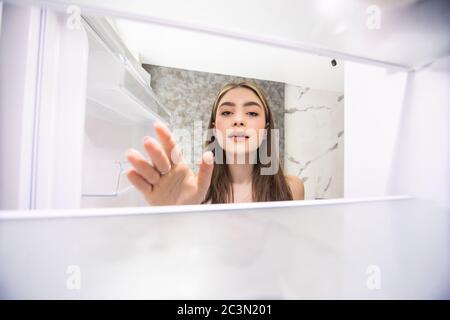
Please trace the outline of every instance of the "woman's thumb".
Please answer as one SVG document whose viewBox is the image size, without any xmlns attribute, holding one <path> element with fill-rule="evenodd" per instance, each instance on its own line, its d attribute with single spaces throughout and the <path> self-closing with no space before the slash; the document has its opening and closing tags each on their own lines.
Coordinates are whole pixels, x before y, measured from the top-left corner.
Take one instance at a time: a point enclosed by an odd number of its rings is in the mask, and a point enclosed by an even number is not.
<svg viewBox="0 0 450 320">
<path fill-rule="evenodd" d="M 198 177 L 198 187 L 201 191 L 206 193 L 210 185 L 213 170 L 214 166 L 214 156 L 212 152 L 208 151 L 203 154 L 201 163 L 199 168 Z"/>
</svg>

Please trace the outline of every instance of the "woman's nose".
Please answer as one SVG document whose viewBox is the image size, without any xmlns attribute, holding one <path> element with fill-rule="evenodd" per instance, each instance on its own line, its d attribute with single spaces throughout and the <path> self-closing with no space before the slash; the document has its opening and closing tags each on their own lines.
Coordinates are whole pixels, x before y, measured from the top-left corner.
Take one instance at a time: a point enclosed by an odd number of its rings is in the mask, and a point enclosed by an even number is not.
<svg viewBox="0 0 450 320">
<path fill-rule="evenodd" d="M 244 124 L 244 120 L 241 114 L 240 113 L 236 113 L 235 118 L 233 120 L 233 126 L 243 126 Z"/>
</svg>

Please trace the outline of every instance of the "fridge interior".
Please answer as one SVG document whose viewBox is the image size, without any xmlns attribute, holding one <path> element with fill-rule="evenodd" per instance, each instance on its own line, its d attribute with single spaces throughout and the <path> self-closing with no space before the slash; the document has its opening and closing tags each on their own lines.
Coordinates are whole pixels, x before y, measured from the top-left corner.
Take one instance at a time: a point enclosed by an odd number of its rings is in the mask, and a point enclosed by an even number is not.
<svg viewBox="0 0 450 320">
<path fill-rule="evenodd" d="M 429 46 L 416 47 L 425 40 L 420 34 L 412 39 L 408 32 L 377 38 L 380 44 L 372 48 L 362 34 L 337 43 L 337 35 L 324 24 L 319 42 L 282 23 L 273 35 L 264 24 L 253 24 L 237 18 L 233 25 L 226 19 L 212 22 L 207 18 L 214 15 L 214 6 L 206 8 L 211 14 L 202 16 L 190 9 L 198 24 L 183 20 L 183 6 L 140 9 L 139 5 L 114 7 L 101 2 L 79 3 L 83 13 L 79 28 L 68 28 L 66 6 L 56 1 L 47 1 L 47 8 L 23 1 L 20 6 L 6 0 L 1 7 L 0 156 L 0 279 L 7 289 L 1 292 L 1 298 L 239 298 L 449 298 L 449 267 L 450 157 L 449 64 L 448 39 L 433 38 Z M 258 43 L 280 52 L 286 50 L 345 60 L 345 190 L 343 199 L 293 201 L 289 204 L 261 203 L 165 207 L 150 207 L 123 175 L 130 166 L 124 159 L 127 148 L 142 150 L 142 136 L 154 136 L 153 123 L 158 120 L 168 123 L 171 115 L 149 86 L 151 75 L 141 67 L 150 58 L 136 54 L 140 41 L 121 38 L 111 17 L 139 21 L 201 34 Z M 81 267 L 88 291 L 69 290 L 66 286 L 68 267 L 74 264 Z M 383 290 L 372 290 L 366 286 L 373 265 L 381 267 Z M 165 45 L 155 41 L 142 41 L 147 46 Z M 206 57 L 199 57 L 196 66 L 206 65 Z M 181 59 L 171 61 L 178 67 L 183 67 Z M 286 75 L 291 69 L 273 68 Z M 436 37 L 440 37 L 442 29 L 436 29 Z"/>
<path fill-rule="evenodd" d="M 144 200 L 129 182 L 125 175 L 130 166 L 125 157 L 125 151 L 132 147 L 144 152 L 141 142 L 144 136 L 153 136 L 153 123 L 158 120 L 167 123 L 170 113 L 161 104 L 149 86 L 150 76 L 134 59 L 129 53 L 106 19 L 85 18 L 83 22 L 83 27 L 86 31 L 89 48 L 87 82 L 86 113 L 84 131 L 81 207 L 91 207 L 142 206 L 146 205 Z"/>
<path fill-rule="evenodd" d="M 7 221 L 4 215 L 0 221 L 0 278 L 2 282 L 1 298 L 14 299 L 289 299 L 444 299 L 449 297 L 449 287 L 448 212 L 429 201 L 400 198 L 380 201 L 318 204 L 311 203 L 262 205 L 257 202 L 247 207 L 199 206 L 183 210 L 179 207 L 139 210 L 125 213 L 118 208 L 99 211 L 71 212 L 40 211 L 35 219 L 23 216 Z M 77 290 L 73 281 L 78 274 L 81 279 Z M 5 245 L 13 239 L 14 245 Z"/>
</svg>

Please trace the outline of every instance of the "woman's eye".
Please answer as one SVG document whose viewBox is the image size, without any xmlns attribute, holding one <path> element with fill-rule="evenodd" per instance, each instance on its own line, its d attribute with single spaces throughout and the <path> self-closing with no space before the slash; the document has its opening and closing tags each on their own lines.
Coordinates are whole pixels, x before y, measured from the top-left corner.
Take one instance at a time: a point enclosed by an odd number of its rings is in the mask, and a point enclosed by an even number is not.
<svg viewBox="0 0 450 320">
<path fill-rule="evenodd" d="M 251 117 L 255 117 L 259 115 L 258 114 L 257 112 L 248 112 L 247 114 L 251 116 Z M 229 111 L 224 111 L 220 113 L 222 114 L 220 115 L 227 116 L 231 114 L 231 112 Z"/>
</svg>

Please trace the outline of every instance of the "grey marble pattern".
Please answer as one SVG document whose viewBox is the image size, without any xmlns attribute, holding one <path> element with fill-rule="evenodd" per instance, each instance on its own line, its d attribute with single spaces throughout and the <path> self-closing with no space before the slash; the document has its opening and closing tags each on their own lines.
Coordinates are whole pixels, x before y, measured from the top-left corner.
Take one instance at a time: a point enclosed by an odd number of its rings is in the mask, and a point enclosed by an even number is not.
<svg viewBox="0 0 450 320">
<path fill-rule="evenodd" d="M 185 157 L 191 159 L 190 164 L 191 169 L 197 172 L 203 146 L 206 136 L 206 131 L 215 98 L 224 85 L 230 82 L 250 81 L 260 87 L 267 99 L 275 119 L 275 124 L 280 130 L 280 157 L 282 162 L 284 155 L 284 83 L 239 77 L 234 76 L 186 70 L 145 64 L 143 66 L 151 75 L 151 85 L 160 102 L 173 113 L 169 125 L 171 130 L 178 129 L 186 129 L 190 136 L 184 135 L 177 140 L 183 150 Z M 197 132 L 201 131 L 203 136 L 200 140 Z"/>
<path fill-rule="evenodd" d="M 344 97 L 342 93 L 290 85 L 286 85 L 285 102 L 285 132 L 286 140 L 285 155 L 286 163 L 285 168 L 287 173 L 298 176 L 303 180 L 305 187 L 305 199 L 316 199 L 339 198 L 344 196 Z"/>
</svg>

